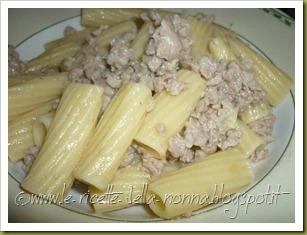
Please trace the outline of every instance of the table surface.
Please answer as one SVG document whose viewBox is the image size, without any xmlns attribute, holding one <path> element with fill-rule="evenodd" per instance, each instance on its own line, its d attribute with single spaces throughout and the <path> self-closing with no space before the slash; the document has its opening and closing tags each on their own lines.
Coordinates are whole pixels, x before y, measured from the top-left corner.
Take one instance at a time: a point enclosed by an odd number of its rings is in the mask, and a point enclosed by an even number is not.
<svg viewBox="0 0 307 235">
<path fill-rule="evenodd" d="M 210 212 L 213 218 L 217 218 L 221 222 L 289 222 L 294 222 L 294 216 L 295 214 L 294 205 L 294 137 L 284 156 L 275 167 L 268 176 L 248 193 L 250 195 L 258 195 L 267 192 L 268 185 L 272 184 L 272 189 L 277 190 L 277 185 L 273 179 L 278 179 L 282 184 L 281 191 L 285 191 L 290 192 L 290 195 L 279 196 L 277 205 L 259 204 L 254 203 L 248 206 L 248 213 L 245 213 L 245 207 L 241 206 L 235 219 L 228 218 L 236 214 L 237 206 L 234 204 L 224 206 Z M 80 14 L 80 9 L 56 9 L 56 15 L 54 9 L 39 9 L 39 11 L 34 9 L 9 9 L 9 29 L 8 40 L 10 45 L 16 45 L 24 39 L 48 25 L 52 24 L 66 18 Z M 17 182 L 9 176 L 9 219 L 13 222 L 66 222 L 101 222 L 101 219 L 79 214 L 57 206 L 51 205 L 40 205 L 22 206 L 19 207 L 14 204 L 14 199 L 16 195 L 20 190 Z M 184 219 L 180 221 L 204 222 L 201 214 L 189 218 Z M 278 61 L 278 50 L 268 53 L 273 59 Z M 268 46 L 259 41 L 258 44 L 260 48 Z M 228 216 L 225 215 L 226 206 L 229 210 Z M 291 74 L 294 71 L 286 71 Z M 293 36 L 293 45 L 294 43 L 294 34 Z"/>
</svg>

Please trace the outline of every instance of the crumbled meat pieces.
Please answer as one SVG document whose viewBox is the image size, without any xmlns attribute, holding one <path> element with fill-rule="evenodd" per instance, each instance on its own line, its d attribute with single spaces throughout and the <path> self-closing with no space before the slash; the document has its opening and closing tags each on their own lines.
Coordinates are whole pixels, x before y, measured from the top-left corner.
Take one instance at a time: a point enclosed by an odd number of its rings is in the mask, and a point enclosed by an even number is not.
<svg viewBox="0 0 307 235">
<path fill-rule="evenodd" d="M 258 134 L 266 139 L 267 143 L 268 142 L 272 141 L 272 131 L 275 120 L 276 119 L 274 115 L 272 114 L 270 114 L 266 116 L 248 124 L 249 127 Z"/>
<path fill-rule="evenodd" d="M 64 35 L 65 37 L 77 32 L 77 31 L 74 27 L 70 26 L 66 26 L 66 28 L 64 30 Z"/>
<path fill-rule="evenodd" d="M 194 153 L 191 149 L 186 147 L 185 139 L 181 136 L 182 135 L 177 134 L 169 140 L 169 147 L 168 149 L 171 154 L 174 158 L 186 163 L 191 162 L 194 158 Z"/>
<path fill-rule="evenodd" d="M 139 163 L 141 158 L 138 148 L 138 146 L 134 144 L 132 144 L 128 149 L 120 165 L 120 167 L 126 167 L 126 166 L 135 164 Z"/>
<path fill-rule="evenodd" d="M 8 46 L 8 75 L 11 76 L 20 75 L 24 73 L 25 68 L 25 64 L 20 58 L 18 53 L 13 46 Z"/>
<path fill-rule="evenodd" d="M 142 157 L 142 166 L 151 174 L 151 178 L 154 179 L 158 178 L 162 173 L 166 162 L 165 160 L 160 160 L 149 154 L 144 153 Z"/>
<path fill-rule="evenodd" d="M 110 52 L 107 57 L 107 63 L 112 66 L 112 68 L 118 69 L 122 69 L 126 67 L 131 59 L 133 59 L 133 52 L 131 48 L 129 48 L 127 43 L 126 40 L 120 39 L 121 38 L 116 38 L 111 41 L 111 48 Z"/>
<path fill-rule="evenodd" d="M 37 156 L 40 150 L 41 149 L 37 146 L 33 146 L 29 148 L 28 148 L 25 153 L 26 154 L 24 158 L 23 159 L 23 167 L 25 172 L 28 172 Z"/>
<path fill-rule="evenodd" d="M 222 135 L 219 137 L 218 146 L 223 151 L 240 143 L 242 133 L 237 129 L 230 129 L 226 131 L 224 135 Z"/>
<path fill-rule="evenodd" d="M 267 148 L 266 145 L 263 145 L 259 146 L 251 156 L 250 159 L 252 162 L 256 162 L 264 159 L 269 156 L 268 155 L 269 153 Z"/>
</svg>

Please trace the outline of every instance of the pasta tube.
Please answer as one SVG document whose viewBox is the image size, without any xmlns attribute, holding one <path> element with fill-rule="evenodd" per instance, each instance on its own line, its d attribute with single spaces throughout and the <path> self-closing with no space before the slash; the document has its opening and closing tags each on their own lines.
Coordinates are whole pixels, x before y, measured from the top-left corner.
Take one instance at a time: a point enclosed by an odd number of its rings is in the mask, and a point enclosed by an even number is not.
<svg viewBox="0 0 307 235">
<path fill-rule="evenodd" d="M 148 191 L 147 202 L 151 210 L 160 217 L 167 219 L 173 218 L 199 209 L 213 203 L 217 203 L 221 199 L 239 191 L 245 186 L 251 183 L 253 178 L 253 174 L 247 162 L 242 156 L 238 150 L 234 149 L 216 153 L 202 159 L 192 164 L 170 173 L 149 184 Z"/>
<path fill-rule="evenodd" d="M 8 79 L 8 86 L 10 87 L 15 85 L 24 83 L 32 79 L 36 75 L 30 74 L 32 75 L 24 75 L 10 76 Z"/>
<path fill-rule="evenodd" d="M 22 84 L 19 84 L 9 88 L 8 93 L 8 104 L 9 120 L 10 120 L 21 114 L 29 111 L 34 109 L 43 103 L 55 99 L 61 95 L 67 83 L 67 73 L 60 73 L 58 74 L 38 77 Z"/>
<path fill-rule="evenodd" d="M 245 124 L 242 121 L 238 120 L 238 126 L 241 132 L 242 132 L 242 136 L 241 141 L 236 147 L 246 158 L 249 158 L 254 151 L 261 145 L 265 144 L 265 139 L 256 133 Z"/>
<path fill-rule="evenodd" d="M 131 144 L 138 130 L 145 115 L 147 105 L 151 98 L 151 92 L 145 85 L 134 83 L 129 83 L 121 88 L 111 102 L 99 122 L 91 139 L 87 150 L 84 154 L 83 159 L 75 170 L 74 175 L 77 179 L 85 183 L 93 186 L 101 190 L 105 189 L 112 179 L 116 171 L 119 166 L 126 151 Z"/>
<path fill-rule="evenodd" d="M 188 21 L 191 26 L 191 41 L 192 39 L 191 53 L 192 57 L 197 58 L 209 54 L 208 48 L 209 42 L 212 36 L 213 31 L 212 26 L 212 25 L 205 22 L 201 20 L 199 20 L 194 17 L 190 16 L 189 18 L 188 16 Z"/>
<path fill-rule="evenodd" d="M 34 121 L 47 114 L 52 111 L 53 100 L 42 105 L 42 106 L 32 111 L 20 116 L 16 119 L 10 122 L 8 126 L 8 152 L 9 158 L 12 162 L 16 162 L 24 157 L 26 149 L 36 144 L 35 143 L 32 130 Z"/>
<path fill-rule="evenodd" d="M 241 112 L 239 114 L 240 119 L 245 123 L 249 123 L 255 121 L 268 115 L 271 113 L 271 108 L 267 102 L 266 101 L 255 104 L 252 104 L 248 106 Z"/>
<path fill-rule="evenodd" d="M 113 179 L 110 183 L 107 188 L 108 190 L 101 191 L 93 187 L 90 187 L 91 198 L 95 211 L 100 212 L 105 212 L 112 211 L 132 206 L 137 204 L 141 204 L 145 202 L 146 196 L 146 189 L 150 179 L 150 175 L 139 167 L 133 166 L 127 166 L 129 167 L 119 169 L 116 173 Z M 109 199 L 108 193 L 113 193 L 114 192 L 117 199 L 113 201 Z"/>
<path fill-rule="evenodd" d="M 30 73 L 34 72 L 39 71 L 46 68 L 54 68 L 59 66 L 64 59 L 69 57 L 75 55 L 80 49 L 81 48 L 79 44 L 75 42 L 71 42 L 55 47 L 56 48 L 51 48 L 43 53 L 37 57 L 31 60 L 26 63 L 26 73 Z"/>
<path fill-rule="evenodd" d="M 102 24 L 111 26 L 124 21 L 139 17 L 139 15 L 141 11 L 141 9 L 105 9 L 97 8 L 93 9 L 89 8 L 84 8 L 83 10 L 82 8 L 82 13 L 81 22 L 83 26 L 90 27 L 97 27 L 101 25 Z"/>
<path fill-rule="evenodd" d="M 177 96 L 170 95 L 167 91 L 163 91 L 155 96 L 154 100 L 155 104 L 155 109 L 148 113 L 138 133 L 135 138 L 137 142 L 147 147 L 154 152 L 157 158 L 164 158 L 168 147 L 169 138 L 178 133 L 183 127 L 185 122 L 192 112 L 201 97 L 205 87 L 205 82 L 200 76 L 200 75 L 194 72 L 186 70 L 180 70 L 177 74 L 177 78 L 180 82 L 184 82 L 186 84 L 186 88 Z"/>
<path fill-rule="evenodd" d="M 223 26 L 219 25 L 215 23 L 212 23 L 213 32 L 213 36 L 216 37 L 235 37 L 236 35 L 236 33 L 229 29 Z"/>
<path fill-rule="evenodd" d="M 48 49 L 59 47 L 64 45 L 73 42 L 79 43 L 84 41 L 86 37 L 90 35 L 93 29 L 89 28 L 87 28 L 80 31 L 78 31 L 62 38 L 60 38 L 56 40 L 54 40 L 45 44 L 45 46 L 44 46 L 46 50 L 50 50 Z"/>
<path fill-rule="evenodd" d="M 135 23 L 134 22 L 130 20 L 131 21 L 126 21 L 122 23 L 117 24 L 105 30 L 102 34 L 97 37 L 97 45 L 102 49 L 103 49 L 108 46 L 110 42 L 112 39 L 125 33 L 131 32 L 135 32 L 137 31 L 137 27 Z"/>
<path fill-rule="evenodd" d="M 67 88 L 64 93 L 54 118 L 48 131 L 45 141 L 37 158 L 31 168 L 30 172 L 24 180 L 21 185 L 24 189 L 38 195 L 44 195 L 61 198 L 67 193 L 73 181 L 73 171 L 78 163 L 90 136 L 95 126 L 102 101 L 103 95 L 103 87 L 85 84 L 70 84 Z"/>
<path fill-rule="evenodd" d="M 292 85 L 292 81 L 290 77 L 284 72 L 268 61 L 260 55 L 254 51 L 245 44 L 238 39 L 229 39 L 230 46 L 236 55 L 242 58 L 247 58 L 252 60 L 254 64 L 253 68 L 256 74 L 255 78 L 261 86 L 266 93 L 266 97 L 269 103 L 274 106 L 279 104 L 283 99 L 289 91 Z"/>
<path fill-rule="evenodd" d="M 234 54 L 226 43 L 223 39 L 224 38 L 215 38 L 210 41 L 209 46 L 210 53 L 211 53 L 214 59 L 219 60 L 223 60 L 228 61 L 235 60 L 236 58 L 235 54 Z"/>
<path fill-rule="evenodd" d="M 139 60 L 144 54 L 146 46 L 149 40 L 150 34 L 149 29 L 150 31 L 151 24 L 149 23 L 144 23 L 143 25 L 137 34 L 132 43 L 131 48 L 133 49 L 134 57 L 135 60 Z"/>
<path fill-rule="evenodd" d="M 52 120 L 53 120 L 54 116 L 54 112 L 50 112 L 40 117 L 38 117 L 38 119 L 34 121 L 33 125 L 32 130 L 34 145 L 40 147 L 42 146 L 46 135 Z"/>
</svg>

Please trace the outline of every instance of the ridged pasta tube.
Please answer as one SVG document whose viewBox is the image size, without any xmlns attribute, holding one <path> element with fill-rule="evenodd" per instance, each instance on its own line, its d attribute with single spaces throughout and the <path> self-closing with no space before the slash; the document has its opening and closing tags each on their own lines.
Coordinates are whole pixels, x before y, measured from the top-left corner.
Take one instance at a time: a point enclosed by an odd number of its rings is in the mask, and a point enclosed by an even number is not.
<svg viewBox="0 0 307 235">
<path fill-rule="evenodd" d="M 196 106 L 201 97 L 205 87 L 205 83 L 198 73 L 186 70 L 180 70 L 176 76 L 179 81 L 185 83 L 186 87 L 180 94 L 175 96 L 170 94 L 165 90 L 157 94 L 154 98 L 155 108 L 147 114 L 143 123 L 135 139 L 139 143 L 154 151 L 157 158 L 164 158 L 168 147 L 169 138 L 178 133 L 183 128 L 184 124 Z M 161 126 L 163 131 L 159 130 Z"/>
<path fill-rule="evenodd" d="M 284 72 L 271 63 L 263 57 L 254 51 L 240 40 L 233 38 L 228 39 L 231 48 L 238 57 L 245 58 L 252 60 L 254 64 L 253 69 L 256 74 L 255 78 L 261 86 L 266 93 L 266 97 L 269 103 L 274 106 L 279 104 L 288 93 L 292 85 L 292 79 Z"/>
<path fill-rule="evenodd" d="M 38 147 L 40 147 L 42 146 L 46 136 L 47 132 L 52 121 L 54 117 L 55 112 L 50 112 L 48 113 L 37 118 L 38 119 L 34 121 L 32 128 L 33 137 L 34 145 Z"/>
<path fill-rule="evenodd" d="M 66 43 L 62 45 L 52 48 L 49 49 L 37 57 L 31 60 L 26 63 L 26 73 L 30 73 L 34 72 L 39 71 L 46 68 L 54 68 L 59 66 L 64 59 L 70 57 L 74 55 L 79 51 L 81 47 L 78 43 L 74 42 L 69 42 L 71 43 Z"/>
<path fill-rule="evenodd" d="M 255 121 L 264 117 L 270 114 L 271 114 L 272 111 L 270 105 L 265 101 L 254 104 L 251 104 L 244 109 L 244 111 L 240 112 L 239 115 L 240 119 L 245 123 L 247 124 L 251 122 Z"/>
<path fill-rule="evenodd" d="M 8 81 L 8 87 L 9 87 L 19 84 L 24 83 L 34 78 L 36 76 L 32 74 L 30 75 L 23 75 L 9 76 Z"/>
<path fill-rule="evenodd" d="M 213 31 L 212 26 L 212 25 L 201 20 L 199 20 L 194 17 L 190 16 L 189 18 L 188 16 L 188 23 L 190 24 L 191 28 L 191 34 L 190 32 L 192 42 L 191 51 L 191 53 L 192 57 L 196 58 L 200 58 L 201 56 L 208 55 L 209 53 L 208 46 L 212 36 Z"/>
<path fill-rule="evenodd" d="M 37 158 L 33 164 L 28 175 L 21 184 L 22 188 L 34 194 L 48 196 L 65 196 L 69 189 L 73 181 L 73 171 L 80 159 L 97 121 L 98 114 L 100 110 L 103 97 L 103 88 L 99 86 L 84 84 L 73 84 L 68 86 L 64 93 L 47 134 L 46 139 L 41 149 Z"/>
<path fill-rule="evenodd" d="M 149 184 L 148 191 L 147 202 L 151 210 L 160 217 L 167 219 L 173 218 L 199 209 L 213 203 L 217 203 L 219 199 L 229 196 L 234 193 L 238 192 L 245 186 L 251 183 L 253 179 L 253 174 L 248 163 L 237 149 L 222 151 L 218 152 L 180 169 L 178 171 L 172 172 L 156 180 Z"/>
<path fill-rule="evenodd" d="M 236 55 L 232 52 L 230 48 L 223 39 L 224 38 L 214 38 L 210 41 L 209 45 L 209 49 L 214 59 L 219 60 L 231 61 L 236 59 Z"/>
<path fill-rule="evenodd" d="M 85 39 L 86 37 L 90 35 L 93 30 L 92 28 L 87 28 L 73 33 L 69 35 L 47 43 L 44 46 L 46 50 L 50 50 L 49 49 L 58 47 L 63 45 L 68 44 L 72 42 L 78 43 L 82 43 Z"/>
<path fill-rule="evenodd" d="M 20 116 L 15 120 L 9 122 L 8 129 L 8 152 L 9 158 L 12 162 L 16 162 L 21 159 L 25 156 L 25 152 L 28 148 L 33 146 L 35 143 L 32 130 L 34 121 L 38 119 L 42 116 L 47 114 L 53 110 L 53 101 L 41 105 L 39 108 Z"/>
<path fill-rule="evenodd" d="M 135 23 L 131 20 L 130 21 L 126 21 L 122 23 L 117 24 L 105 30 L 102 34 L 97 37 L 97 45 L 102 49 L 103 49 L 109 45 L 111 40 L 116 37 L 121 35 L 125 33 L 134 32 L 138 31 L 137 30 L 137 27 Z"/>
<path fill-rule="evenodd" d="M 151 98 L 151 90 L 142 84 L 130 83 L 121 88 L 112 100 L 99 122 L 92 137 L 86 152 L 84 154 L 82 160 L 74 172 L 75 177 L 79 180 L 89 185 L 91 185 L 101 190 L 104 190 L 110 182 L 119 166 L 126 151 L 131 144 L 144 118 L 147 106 Z"/>
<path fill-rule="evenodd" d="M 26 82 L 8 88 L 8 106 L 9 120 L 16 118 L 16 116 L 34 109 L 41 105 L 41 104 L 54 99 L 60 96 L 64 89 L 67 84 L 67 73 L 59 73 L 59 74 L 40 76 L 42 77 L 37 77 Z"/>
<path fill-rule="evenodd" d="M 238 126 L 241 132 L 242 132 L 242 136 L 241 141 L 236 147 L 246 158 L 249 158 L 254 151 L 261 145 L 265 144 L 265 139 L 256 133 L 245 124 L 242 121 L 238 120 Z"/>
<path fill-rule="evenodd" d="M 144 203 L 146 198 L 146 191 L 150 178 L 149 174 L 139 167 L 135 166 L 127 166 L 129 167 L 122 168 L 117 171 L 113 179 L 107 188 L 107 190 L 101 191 L 93 187 L 90 187 L 91 198 L 94 209 L 98 212 L 105 212 L 112 211 Z M 107 193 L 116 193 L 113 195 L 117 198 L 115 200 L 111 200 Z"/>
<path fill-rule="evenodd" d="M 121 22 L 135 18 L 138 18 L 142 10 L 140 9 L 119 9 L 121 8 L 114 9 L 88 8 L 83 8 L 82 11 L 81 22 L 83 26 L 90 27 L 97 27 L 101 25 L 101 24 L 111 26 Z"/>
<path fill-rule="evenodd" d="M 151 23 L 147 22 L 143 24 L 143 25 L 132 42 L 131 48 L 133 49 L 134 57 L 135 60 L 139 60 L 144 54 L 146 46 L 148 43 L 150 35 L 150 32 L 149 32 L 151 25 Z"/>
</svg>

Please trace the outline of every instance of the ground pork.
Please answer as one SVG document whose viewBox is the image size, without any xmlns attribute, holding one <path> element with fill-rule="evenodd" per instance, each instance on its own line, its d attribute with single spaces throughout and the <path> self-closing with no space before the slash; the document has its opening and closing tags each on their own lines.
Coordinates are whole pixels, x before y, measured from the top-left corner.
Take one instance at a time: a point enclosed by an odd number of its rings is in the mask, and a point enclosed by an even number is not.
<svg viewBox="0 0 307 235">
<path fill-rule="evenodd" d="M 256 162 L 264 159 L 267 157 L 269 153 L 266 145 L 263 145 L 259 146 L 251 156 L 250 159 L 252 162 Z"/>
<path fill-rule="evenodd" d="M 157 178 L 162 174 L 164 166 L 165 166 L 166 162 L 166 160 L 162 160 L 158 159 L 153 156 L 149 154 L 144 153 L 142 156 L 142 166 L 146 171 L 150 173 L 151 177 L 153 180 Z"/>
<path fill-rule="evenodd" d="M 272 114 L 270 114 L 266 116 L 250 123 L 248 125 L 251 129 L 261 136 L 265 138 L 267 142 L 271 142 L 272 140 L 272 132 L 274 124 L 276 119 L 274 115 Z"/>
<path fill-rule="evenodd" d="M 64 35 L 65 37 L 75 33 L 78 31 L 73 27 L 71 26 L 66 26 L 66 28 L 64 30 Z"/>
<path fill-rule="evenodd" d="M 13 46 L 8 46 L 8 75 L 11 76 L 20 75 L 24 73 L 25 69 L 25 64 L 20 58 L 18 53 Z"/>
<path fill-rule="evenodd" d="M 138 146 L 134 144 L 132 144 L 128 149 L 126 152 L 120 165 L 120 167 L 127 167 L 125 166 L 136 164 L 140 162 L 141 161 L 141 157 L 140 153 L 138 149 Z"/>
<path fill-rule="evenodd" d="M 26 150 L 25 155 L 25 156 L 22 161 L 23 161 L 23 170 L 26 172 L 28 172 L 37 156 L 40 150 L 41 149 L 37 146 L 35 145 L 31 147 Z"/>
</svg>

